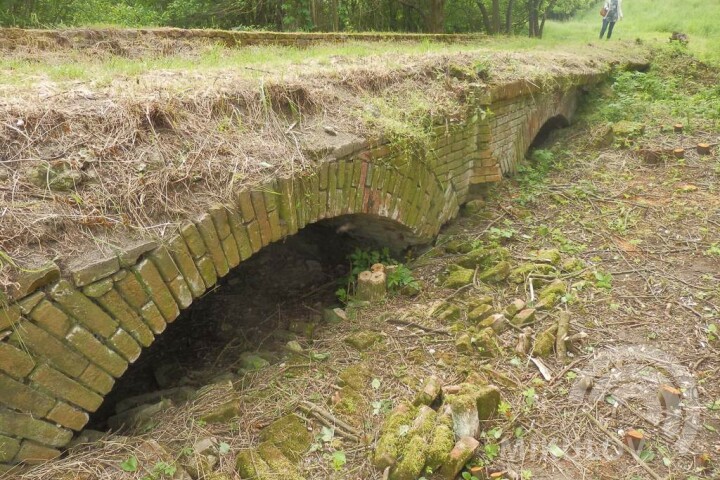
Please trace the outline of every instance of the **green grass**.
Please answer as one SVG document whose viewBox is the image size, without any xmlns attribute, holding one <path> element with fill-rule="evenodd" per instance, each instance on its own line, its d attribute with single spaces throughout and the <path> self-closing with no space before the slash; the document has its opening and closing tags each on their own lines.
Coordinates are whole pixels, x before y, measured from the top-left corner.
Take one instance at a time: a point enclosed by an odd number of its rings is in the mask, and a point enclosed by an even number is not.
<svg viewBox="0 0 720 480">
<path fill-rule="evenodd" d="M 625 18 L 616 24 L 612 40 L 633 40 L 638 38 L 651 43 L 667 43 L 671 33 L 676 31 L 685 33 L 690 36 L 689 50 L 700 59 L 720 65 L 720 1 L 714 0 L 623 0 L 623 11 Z M 546 27 L 546 39 L 554 43 L 575 42 L 579 40 L 586 42 L 597 41 L 601 24 L 599 12 L 602 2 L 598 1 L 596 6 L 566 22 L 550 22 Z"/>
</svg>

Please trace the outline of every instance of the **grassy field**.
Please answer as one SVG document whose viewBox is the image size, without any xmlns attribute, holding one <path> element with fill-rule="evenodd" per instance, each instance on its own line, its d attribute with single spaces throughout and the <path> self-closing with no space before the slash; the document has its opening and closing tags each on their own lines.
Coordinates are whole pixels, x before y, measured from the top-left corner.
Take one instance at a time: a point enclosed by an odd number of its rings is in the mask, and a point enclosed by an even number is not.
<svg viewBox="0 0 720 480">
<path fill-rule="evenodd" d="M 690 36 L 689 50 L 704 61 L 720 64 L 720 1 L 712 0 L 624 0 L 623 7 L 625 18 L 616 25 L 612 40 L 628 40 L 639 39 L 649 42 L 667 43 L 672 32 L 683 32 Z M 587 42 L 597 40 L 601 23 L 599 12 L 601 1 L 596 6 L 566 22 L 550 22 L 546 27 L 546 40 L 554 44 L 581 41 Z"/>
</svg>

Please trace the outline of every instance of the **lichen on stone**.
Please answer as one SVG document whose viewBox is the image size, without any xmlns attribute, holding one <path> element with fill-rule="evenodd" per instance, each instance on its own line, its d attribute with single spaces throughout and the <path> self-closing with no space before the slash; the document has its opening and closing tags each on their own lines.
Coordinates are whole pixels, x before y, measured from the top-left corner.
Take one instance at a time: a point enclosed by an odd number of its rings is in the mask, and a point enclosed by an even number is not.
<svg viewBox="0 0 720 480">
<path fill-rule="evenodd" d="M 475 274 L 474 270 L 469 269 L 456 265 L 451 265 L 448 270 L 442 283 L 442 286 L 446 288 L 459 288 L 471 284 Z"/>
<path fill-rule="evenodd" d="M 395 469 L 390 472 L 389 480 L 417 480 L 422 474 L 426 462 L 427 440 L 419 435 L 414 435 L 405 448 L 402 456 Z"/>
<path fill-rule="evenodd" d="M 509 262 L 505 261 L 501 261 L 495 265 L 483 271 L 478 274 L 478 280 L 489 283 L 498 283 L 507 279 L 509 275 L 511 270 L 511 266 Z"/>
<path fill-rule="evenodd" d="M 382 428 L 380 437 L 376 445 L 373 457 L 373 463 L 380 471 L 395 464 L 401 452 L 401 448 L 407 441 L 406 435 L 410 428 L 417 413 L 417 408 L 405 403 L 397 407 L 389 416 Z"/>
<path fill-rule="evenodd" d="M 300 418 L 294 414 L 290 414 L 276 420 L 260 432 L 260 440 L 263 442 L 270 442 L 276 446 L 290 459 L 297 462 L 310 447 L 313 440 L 312 436 Z"/>
</svg>

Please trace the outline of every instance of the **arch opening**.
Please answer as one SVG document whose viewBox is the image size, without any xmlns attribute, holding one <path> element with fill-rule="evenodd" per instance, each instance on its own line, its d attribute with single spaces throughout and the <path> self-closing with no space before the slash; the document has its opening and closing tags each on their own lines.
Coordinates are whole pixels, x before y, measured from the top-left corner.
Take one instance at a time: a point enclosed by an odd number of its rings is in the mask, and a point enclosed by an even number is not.
<svg viewBox="0 0 720 480">
<path fill-rule="evenodd" d="M 567 128 L 570 124 L 569 120 L 563 115 L 557 115 L 548 119 L 540 128 L 528 148 L 528 154 L 534 150 L 542 148 L 552 141 L 553 133 L 560 129 Z"/>
</svg>

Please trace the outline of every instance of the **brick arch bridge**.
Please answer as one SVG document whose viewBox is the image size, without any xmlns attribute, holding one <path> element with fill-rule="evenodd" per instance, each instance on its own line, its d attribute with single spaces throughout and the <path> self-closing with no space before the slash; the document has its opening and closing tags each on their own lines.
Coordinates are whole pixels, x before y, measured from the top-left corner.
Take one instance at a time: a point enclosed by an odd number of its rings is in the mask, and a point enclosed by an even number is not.
<svg viewBox="0 0 720 480">
<path fill-rule="evenodd" d="M 385 221 L 375 222 L 374 237 L 411 244 L 432 240 L 444 223 L 453 218 L 479 185 L 500 180 L 504 174 L 512 174 L 541 128 L 549 119 L 571 120 L 582 87 L 603 80 L 604 74 L 558 79 L 557 85 L 544 88 L 523 80 L 477 91 L 466 123 L 436 126 L 432 148 L 421 158 L 396 153 L 389 145 L 369 145 L 357 138 L 335 149 L 312 170 L 292 178 L 280 178 L 253 191 L 244 191 L 180 226 L 159 245 L 153 241 L 141 242 L 110 257 L 86 261 L 64 271 L 53 264 L 42 270 L 26 274 L 0 311 L 0 465 L 38 462 L 57 457 L 76 431 L 81 430 L 120 377 L 150 343 L 192 303 L 232 269 L 270 243 L 277 241 L 316 221 L 348 215 L 369 215 Z"/>
</svg>

